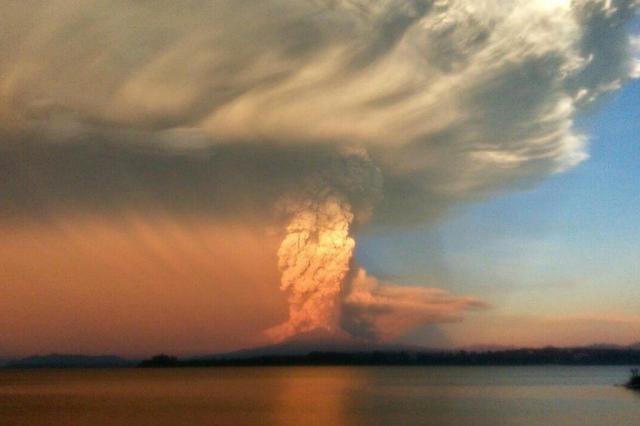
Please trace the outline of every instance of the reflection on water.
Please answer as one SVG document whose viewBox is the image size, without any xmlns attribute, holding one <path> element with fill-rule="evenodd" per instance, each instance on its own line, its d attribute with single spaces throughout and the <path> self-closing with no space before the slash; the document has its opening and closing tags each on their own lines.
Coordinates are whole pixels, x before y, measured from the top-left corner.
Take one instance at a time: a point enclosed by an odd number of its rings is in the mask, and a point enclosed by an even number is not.
<svg viewBox="0 0 640 426">
<path fill-rule="evenodd" d="M 144 370 L 0 370 L 0 425 L 191 425 L 195 424 L 226 425 L 404 425 L 417 424 L 432 425 L 640 425 L 640 394 L 611 384 L 625 382 L 629 368 L 621 367 L 408 367 L 404 368 L 370 367 L 294 367 L 290 368 L 235 368 Z"/>
</svg>

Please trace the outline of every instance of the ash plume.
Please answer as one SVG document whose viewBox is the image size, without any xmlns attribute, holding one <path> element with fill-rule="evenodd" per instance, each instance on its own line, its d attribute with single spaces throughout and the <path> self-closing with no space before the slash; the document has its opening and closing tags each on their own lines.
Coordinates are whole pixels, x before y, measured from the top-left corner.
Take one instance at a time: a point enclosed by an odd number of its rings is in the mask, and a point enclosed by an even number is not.
<svg viewBox="0 0 640 426">
<path fill-rule="evenodd" d="M 444 323 L 460 321 L 464 312 L 490 308 L 487 303 L 475 297 L 454 295 L 442 289 L 404 286 L 381 282 L 374 277 L 368 275 L 364 269 L 360 268 L 355 272 L 343 301 L 342 327 L 354 336 L 367 339 L 390 341 L 403 335 L 413 329 L 425 324 Z"/>
<path fill-rule="evenodd" d="M 588 158 L 588 137 L 574 128 L 574 119 L 638 74 L 638 38 L 631 35 L 627 24 L 637 15 L 638 0 L 450 0 L 204 0 L 174 1 L 27 0 L 4 3 L 0 23 L 0 225 L 56 223 L 57 218 L 163 215 L 214 223 L 232 220 L 279 229 L 282 239 L 277 254 L 281 288 L 288 296 L 288 321 L 264 325 L 273 340 L 317 328 L 372 339 L 391 339 L 420 324 L 458 320 L 463 312 L 484 306 L 479 299 L 449 294 L 446 290 L 407 288 L 379 282 L 361 269 L 353 255 L 358 233 L 432 222 L 455 206 L 506 191 L 531 187 L 549 175 L 570 169 Z"/>
<path fill-rule="evenodd" d="M 379 201 L 382 185 L 380 172 L 364 151 L 354 148 L 340 149 L 340 155 L 323 170 L 302 182 L 300 190 L 286 196 L 277 202 L 277 208 L 285 221 L 283 239 L 278 250 L 278 265 L 282 275 L 280 289 L 288 293 L 289 311 L 289 320 L 268 330 L 266 334 L 273 340 L 280 341 L 298 334 L 319 329 L 335 337 L 345 333 L 341 328 L 342 299 L 353 263 L 353 254 L 356 243 L 353 235 L 354 227 L 368 221 L 377 201 Z"/>
<path fill-rule="evenodd" d="M 319 329 L 323 329 L 331 334 L 336 334 L 339 326 L 340 298 L 349 269 L 356 241 L 350 236 L 350 230 L 354 217 L 350 206 L 338 195 L 329 192 L 316 195 L 312 200 L 287 202 L 286 210 L 290 212 L 292 218 L 286 227 L 286 235 L 278 250 L 279 268 L 282 274 L 280 289 L 289 292 L 289 321 L 266 332 L 274 339 L 281 340 L 303 332 Z"/>
</svg>

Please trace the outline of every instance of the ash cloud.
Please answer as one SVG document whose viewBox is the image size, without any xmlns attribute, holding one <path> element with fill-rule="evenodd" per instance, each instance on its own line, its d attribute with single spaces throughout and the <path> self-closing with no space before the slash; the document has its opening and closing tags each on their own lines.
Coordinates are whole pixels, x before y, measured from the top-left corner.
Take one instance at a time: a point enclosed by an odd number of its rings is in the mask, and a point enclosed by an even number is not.
<svg viewBox="0 0 640 426">
<path fill-rule="evenodd" d="M 344 219 L 340 235 L 348 250 L 341 254 L 340 273 L 332 278 L 332 321 L 361 323 L 376 336 L 389 336 L 413 323 L 450 320 L 454 316 L 440 315 L 430 301 L 442 295 L 393 289 L 386 285 L 359 285 L 352 253 L 354 230 L 431 221 L 454 204 L 479 199 L 500 191 L 531 186 L 547 175 L 569 169 L 587 158 L 586 137 L 573 130 L 573 118 L 637 74 L 638 63 L 627 25 L 639 6 L 633 0 L 437 1 L 415 0 L 235 0 L 171 2 L 27 0 L 5 4 L 0 24 L 0 212 L 3 221 L 36 219 L 78 211 L 107 216 L 123 210 L 155 210 L 209 217 L 258 217 L 296 229 L 282 240 L 282 252 L 292 235 L 307 232 L 292 224 L 309 215 L 299 209 L 308 205 L 316 213 L 330 207 L 325 194 L 333 194 Z M 322 230 L 313 228 L 308 262 L 323 261 Z M 425 303 L 406 315 L 401 299 L 415 297 Z M 443 296 L 457 314 L 474 304 Z M 292 303 L 292 309 L 314 299 L 307 291 Z M 292 292 L 301 281 L 289 284 L 285 267 L 282 286 Z M 295 199 L 296 208 L 280 208 Z"/>
<path fill-rule="evenodd" d="M 381 282 L 374 277 L 368 275 L 364 269 L 359 269 L 355 277 L 351 282 L 344 303 L 343 328 L 354 336 L 370 339 L 392 340 L 403 336 L 412 330 L 424 324 L 453 322 L 460 321 L 465 311 L 487 309 L 489 305 L 475 297 L 453 295 L 442 289 L 402 286 Z"/>
<path fill-rule="evenodd" d="M 43 142 L 40 138 L 32 136 L 5 138 L 6 144 L 0 146 L 0 194 L 0 220 L 9 221 L 45 218 L 49 215 L 79 211 L 90 214 L 109 215 L 125 210 L 137 211 L 156 210 L 182 215 L 201 217 L 281 220 L 282 213 L 276 206 L 286 193 L 311 197 L 313 187 L 330 187 L 344 196 L 364 216 L 369 215 L 371 201 L 377 199 L 381 184 L 379 172 L 367 157 L 356 151 L 337 150 L 326 146 L 301 147 L 265 142 L 206 145 L 197 148 L 179 149 L 167 145 L 167 140 L 189 138 L 189 132 L 139 139 L 136 134 L 130 136 L 112 133 L 95 132 L 76 141 L 63 143 Z"/>
</svg>

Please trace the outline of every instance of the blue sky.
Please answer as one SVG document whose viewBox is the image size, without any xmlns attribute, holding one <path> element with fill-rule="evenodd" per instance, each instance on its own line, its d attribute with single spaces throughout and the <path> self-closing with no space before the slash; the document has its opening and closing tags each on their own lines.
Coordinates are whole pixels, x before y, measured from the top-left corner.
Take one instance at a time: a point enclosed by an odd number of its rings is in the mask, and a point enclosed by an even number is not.
<svg viewBox="0 0 640 426">
<path fill-rule="evenodd" d="M 53 10 L 49 2 L 7 2 L 2 15 L 11 24 L 0 27 L 0 80 L 0 171 L 8 178 L 0 180 L 0 354 L 67 353 L 210 353 L 275 342 L 314 330 L 382 341 L 411 337 L 416 343 L 462 345 L 481 343 L 560 345 L 606 341 L 625 343 L 640 340 L 638 181 L 638 81 L 609 94 L 638 70 L 629 66 L 640 59 L 638 4 L 629 0 L 455 1 L 406 0 L 321 2 L 292 0 L 193 0 L 188 8 L 167 7 L 164 2 L 85 2 L 58 0 Z M 589 138 L 590 159 L 565 173 L 548 176 L 551 171 L 575 165 L 584 155 L 577 133 Z M 474 204 L 492 188 L 512 188 Z M 592 100 L 599 104 L 587 113 L 579 109 Z M 351 263 L 355 243 L 359 265 Z M 351 226 L 368 222 L 367 230 Z"/>
<path fill-rule="evenodd" d="M 640 191 L 640 81 L 635 80 L 607 98 L 596 108 L 582 115 L 575 124 L 576 128 L 588 137 L 590 158 L 572 170 L 552 176 L 531 190 L 503 194 L 482 202 L 460 207 L 435 226 L 365 237 L 359 242 L 358 257 L 365 267 L 382 278 L 401 283 L 448 288 L 457 292 L 476 295 L 494 305 L 494 312 L 531 316 L 543 315 L 588 317 L 635 316 L 640 310 Z"/>
</svg>

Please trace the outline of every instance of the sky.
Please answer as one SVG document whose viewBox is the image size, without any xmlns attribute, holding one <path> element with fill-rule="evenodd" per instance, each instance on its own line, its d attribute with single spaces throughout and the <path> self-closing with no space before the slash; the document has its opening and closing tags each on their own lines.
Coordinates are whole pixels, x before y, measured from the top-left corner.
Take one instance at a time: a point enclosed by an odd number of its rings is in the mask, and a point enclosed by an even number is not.
<svg viewBox="0 0 640 426">
<path fill-rule="evenodd" d="M 409 337 L 410 342 L 430 342 L 436 345 L 559 345 L 613 342 L 624 344 L 638 340 L 640 333 L 640 297 L 638 256 L 640 252 L 640 223 L 637 216 L 640 206 L 640 146 L 637 141 L 640 130 L 640 82 L 632 81 L 617 93 L 607 97 L 600 106 L 578 118 L 576 127 L 589 136 L 589 159 L 571 171 L 549 177 L 535 188 L 503 194 L 485 201 L 463 206 L 434 226 L 408 230 L 395 230 L 363 238 L 358 249 L 358 257 L 367 268 L 379 276 L 388 276 L 396 281 L 423 285 L 430 282 L 446 282 L 457 291 L 483 295 L 495 308 L 474 316 L 473 320 L 444 326 L 436 333 L 431 325 Z"/>
<path fill-rule="evenodd" d="M 306 337 L 377 343 L 401 342 L 434 347 L 485 345 L 567 346 L 600 342 L 631 344 L 640 340 L 637 256 L 639 252 L 638 198 L 640 37 L 637 0 L 441 1 L 417 0 L 235 0 L 137 3 L 88 0 L 9 2 L 0 25 L 0 356 L 52 352 L 117 353 L 127 355 L 212 353 Z"/>
</svg>

